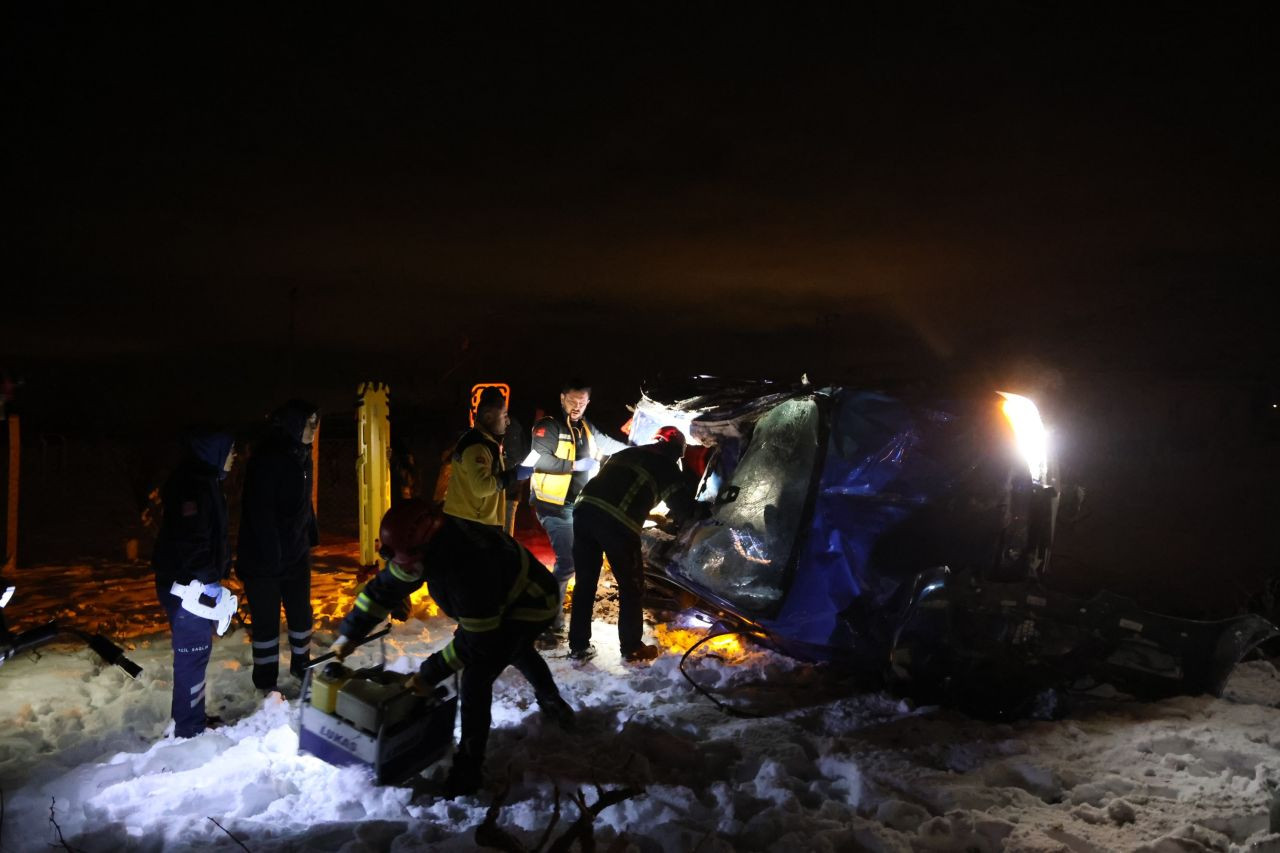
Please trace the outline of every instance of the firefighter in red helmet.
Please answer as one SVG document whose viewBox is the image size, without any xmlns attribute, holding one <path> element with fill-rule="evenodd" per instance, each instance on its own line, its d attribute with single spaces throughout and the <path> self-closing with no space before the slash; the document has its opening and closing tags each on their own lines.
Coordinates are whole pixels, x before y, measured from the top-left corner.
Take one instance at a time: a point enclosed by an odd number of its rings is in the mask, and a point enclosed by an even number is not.
<svg viewBox="0 0 1280 853">
<path fill-rule="evenodd" d="M 341 625 L 332 649 L 341 660 L 354 642 L 366 636 L 401 601 L 425 583 L 438 607 L 458 624 L 450 643 L 426 659 L 413 677 L 412 687 L 423 694 L 452 674 L 461 672 L 461 740 L 445 786 L 449 797 L 474 793 L 481 785 L 485 750 L 491 721 L 493 683 L 508 666 L 514 666 L 532 686 L 541 712 L 567 731 L 574 727 L 574 711 L 563 699 L 549 669 L 533 645 L 536 638 L 549 626 L 557 608 L 558 590 L 552 575 L 529 551 L 499 530 L 435 511 L 425 500 L 411 499 L 392 507 L 382 519 L 380 535 L 386 567 L 365 587 Z"/>
</svg>

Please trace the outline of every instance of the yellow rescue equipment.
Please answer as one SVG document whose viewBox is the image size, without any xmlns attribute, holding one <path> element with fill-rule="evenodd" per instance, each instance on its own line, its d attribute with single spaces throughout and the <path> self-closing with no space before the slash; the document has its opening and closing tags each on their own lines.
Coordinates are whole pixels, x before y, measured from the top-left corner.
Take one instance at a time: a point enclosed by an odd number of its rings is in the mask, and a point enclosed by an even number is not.
<svg viewBox="0 0 1280 853">
<path fill-rule="evenodd" d="M 358 386 L 357 414 L 358 428 L 357 480 L 359 492 L 359 527 L 361 564 L 366 567 L 378 565 L 379 527 L 383 516 L 390 507 L 391 494 L 390 471 L 389 388 L 384 384 L 369 382 Z"/>
</svg>

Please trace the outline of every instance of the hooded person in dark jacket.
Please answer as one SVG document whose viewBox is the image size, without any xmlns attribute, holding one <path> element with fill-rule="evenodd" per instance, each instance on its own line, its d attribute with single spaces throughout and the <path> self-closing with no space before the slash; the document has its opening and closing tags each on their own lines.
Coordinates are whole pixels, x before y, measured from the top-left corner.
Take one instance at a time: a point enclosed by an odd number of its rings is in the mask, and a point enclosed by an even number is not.
<svg viewBox="0 0 1280 853">
<path fill-rule="evenodd" d="M 238 542 L 236 572 L 243 584 L 250 609 L 253 646 L 253 682 L 261 691 L 275 690 L 278 677 L 280 612 L 283 603 L 290 641 L 290 672 L 301 679 L 309 659 L 313 615 L 310 600 L 311 548 L 318 543 L 318 531 L 312 499 L 311 445 L 320 420 L 317 406 L 295 399 L 273 413 L 271 432 L 252 453 L 247 467 Z"/>
<path fill-rule="evenodd" d="M 196 581 L 204 587 L 200 601 L 211 608 L 228 592 L 220 585 L 229 573 L 228 514 L 222 483 L 235 458 L 233 436 L 217 432 L 194 432 L 185 437 L 185 455 L 162 488 L 163 516 L 152 561 L 158 600 L 165 611 L 171 627 L 174 656 L 174 678 L 171 710 L 177 737 L 192 737 L 204 731 L 209 721 L 205 709 L 205 682 L 215 622 L 188 609 L 173 589 Z"/>
</svg>

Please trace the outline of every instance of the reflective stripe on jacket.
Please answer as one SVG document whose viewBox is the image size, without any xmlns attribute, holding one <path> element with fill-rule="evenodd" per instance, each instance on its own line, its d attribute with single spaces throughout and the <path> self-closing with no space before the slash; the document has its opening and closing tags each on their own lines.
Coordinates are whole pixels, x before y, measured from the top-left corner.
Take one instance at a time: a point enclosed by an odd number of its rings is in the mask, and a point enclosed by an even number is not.
<svg viewBox="0 0 1280 853">
<path fill-rule="evenodd" d="M 361 639 L 390 613 L 391 609 L 426 582 L 434 602 L 459 625 L 450 644 L 425 660 L 420 671 L 431 684 L 464 667 L 477 655 L 505 655 L 508 626 L 550 623 L 559 605 L 559 589 L 552 575 L 529 551 L 502 533 L 447 517 L 443 526 L 427 546 L 420 566 L 402 567 L 392 562 L 365 586 L 340 628 L 340 633 L 354 640 Z"/>
<path fill-rule="evenodd" d="M 585 486 L 577 501 L 576 506 L 594 506 L 634 533 L 638 535 L 649 512 L 659 503 L 666 502 L 672 518 L 680 520 L 690 517 L 694 511 L 693 488 L 685 479 L 676 462 L 649 445 L 629 448 L 611 456 L 594 479 Z"/>
</svg>

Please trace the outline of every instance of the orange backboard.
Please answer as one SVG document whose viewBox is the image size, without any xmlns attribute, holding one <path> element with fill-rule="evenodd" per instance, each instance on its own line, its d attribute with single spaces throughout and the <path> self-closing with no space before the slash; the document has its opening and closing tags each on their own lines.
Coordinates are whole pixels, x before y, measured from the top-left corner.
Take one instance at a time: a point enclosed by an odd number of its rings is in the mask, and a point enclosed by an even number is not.
<svg viewBox="0 0 1280 853">
<path fill-rule="evenodd" d="M 475 424 L 475 417 L 480 397 L 483 391 L 488 388 L 497 388 L 502 394 L 505 401 L 509 406 L 510 400 L 510 389 L 508 384 L 504 383 L 490 382 L 492 383 L 479 383 L 474 385 L 471 390 L 469 414 L 469 423 L 473 428 Z"/>
</svg>

